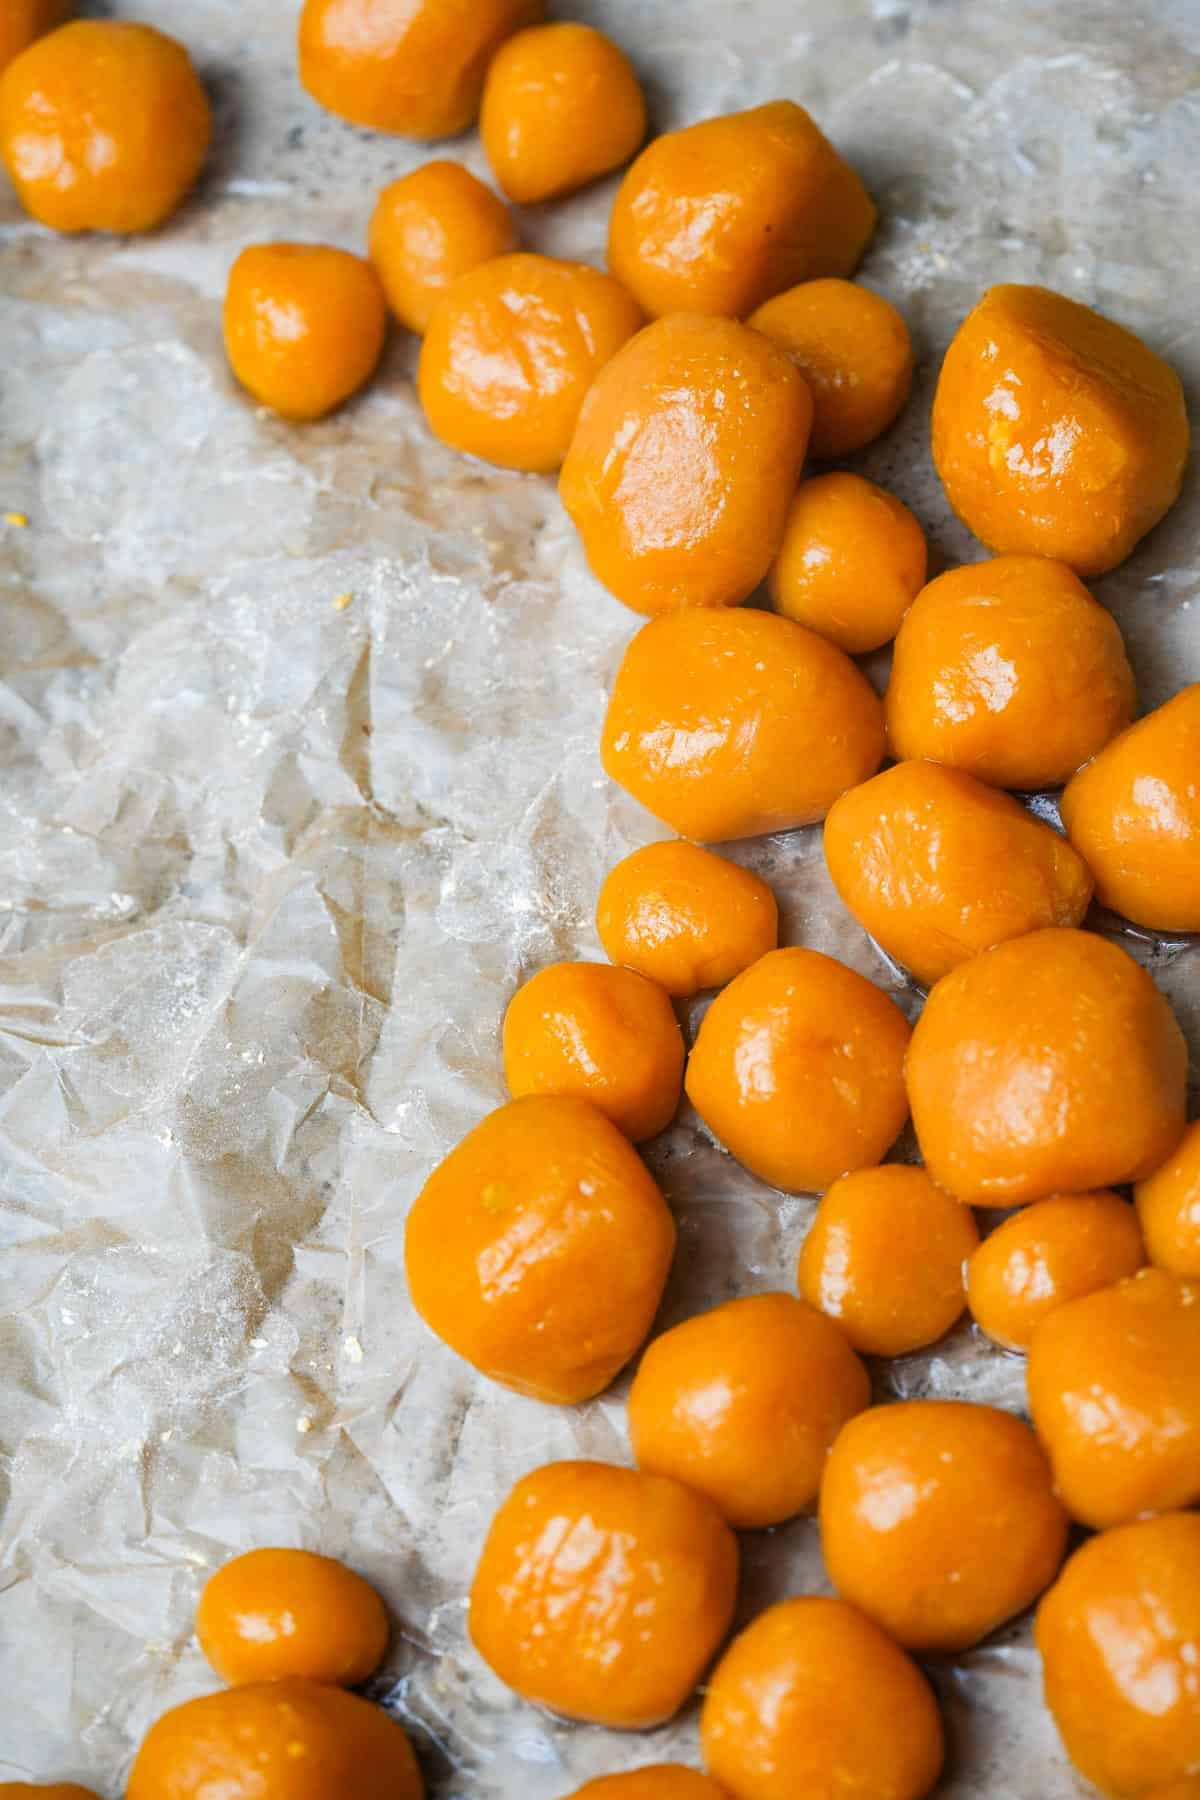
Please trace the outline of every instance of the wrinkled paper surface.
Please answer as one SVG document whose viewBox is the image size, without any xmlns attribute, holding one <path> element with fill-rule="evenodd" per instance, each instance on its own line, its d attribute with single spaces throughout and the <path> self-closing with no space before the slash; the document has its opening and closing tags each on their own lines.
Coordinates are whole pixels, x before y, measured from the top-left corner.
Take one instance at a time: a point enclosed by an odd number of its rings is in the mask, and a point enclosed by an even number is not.
<svg viewBox="0 0 1200 1800">
<path fill-rule="evenodd" d="M 30 519 L 0 528 L 0 1230 L 3 1234 L 3 1557 L 0 1599 L 0 1775 L 84 1779 L 115 1800 L 139 1737 L 162 1709 L 215 1685 L 190 1633 L 204 1575 L 237 1550 L 293 1542 L 349 1558 L 381 1587 L 403 1626 L 375 1691 L 416 1729 L 436 1796 L 555 1800 L 592 1774 L 695 1751 L 694 1711 L 649 1738 L 553 1723 L 506 1693 L 466 1645 L 463 1597 L 490 1512 L 518 1474 L 559 1455 L 625 1459 L 622 1388 L 579 1410 L 548 1410 L 478 1380 L 412 1318 L 401 1273 L 404 1212 L 432 1164 L 502 1096 L 497 1025 L 516 981 L 552 958 L 599 955 L 590 914 L 603 871 L 656 827 L 601 777 L 596 747 L 606 687 L 634 620 L 590 579 L 548 481 L 494 472 L 431 443 L 412 395 L 413 344 L 398 334 L 371 393 L 327 423 L 297 430 L 259 412 L 233 388 L 221 354 L 219 303 L 229 262 L 244 243 L 283 235 L 361 247 L 375 190 L 429 154 L 322 115 L 294 79 L 292 0 L 160 0 L 153 17 L 190 45 L 217 99 L 220 134 L 203 190 L 160 235 L 129 242 L 52 239 L 1 196 L 0 506 Z M 1200 14 L 1193 0 L 581 0 L 565 10 L 610 28 L 638 57 L 661 128 L 776 95 L 803 101 L 863 171 L 884 215 L 862 276 L 902 305 L 919 349 L 918 387 L 899 427 L 854 465 L 894 488 L 927 524 L 938 565 L 980 553 L 951 517 L 928 463 L 927 410 L 941 349 L 984 285 L 1044 279 L 1127 322 L 1200 387 Z M 738 1292 L 790 1284 L 811 1201 L 778 1197 L 713 1149 L 689 1112 L 649 1153 L 682 1227 L 663 1322 Z M 945 1796 L 1059 1800 L 1078 1791 L 1043 1713 L 1026 1624 L 935 1672 L 954 1742 Z M 1128 633 L 1145 705 L 1200 677 L 1197 477 L 1168 521 L 1098 590 Z M 888 986 L 895 979 L 831 894 L 815 830 L 734 849 L 775 883 L 789 940 L 833 952 Z M 963 1331 L 880 1373 L 881 1392 L 955 1394 L 1020 1408 L 1023 1365 Z M 823 1580 L 811 1520 L 744 1539 L 743 1612 Z M 612 185 L 522 220 L 529 245 L 598 261 Z M 1200 1044 L 1200 955 L 1139 938 L 1191 1035 Z M 476 141 L 449 150 L 485 174 Z"/>
</svg>

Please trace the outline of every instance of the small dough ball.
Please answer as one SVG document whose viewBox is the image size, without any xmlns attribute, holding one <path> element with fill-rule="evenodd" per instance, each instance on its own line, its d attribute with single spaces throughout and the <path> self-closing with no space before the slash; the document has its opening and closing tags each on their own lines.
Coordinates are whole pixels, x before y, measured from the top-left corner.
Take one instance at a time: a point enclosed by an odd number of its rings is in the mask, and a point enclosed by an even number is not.
<svg viewBox="0 0 1200 1800">
<path fill-rule="evenodd" d="M 72 1783 L 27 1783 L 23 1781 L 0 1782 L 0 1800 L 100 1800 L 94 1791 Z M 681 1800 L 690 1800 L 690 1796 L 681 1796 Z M 696 1800 L 704 1800 L 704 1796 L 698 1795 Z"/>
<path fill-rule="evenodd" d="M 1056 558 L 1086 577 L 1115 568 L 1159 521 L 1178 497 L 1190 440 L 1183 392 L 1174 371 L 1132 333 L 1077 302 L 1040 286 L 1001 285 L 988 290 L 954 335 L 943 362 L 932 413 L 932 455 L 952 507 L 971 531 L 993 551 Z"/>
<path fill-rule="evenodd" d="M 899 628 L 885 704 L 891 753 L 898 759 L 927 759 L 962 768 L 979 779 L 1000 787 L 1028 790 L 1061 785 L 1132 719 L 1135 705 L 1134 679 L 1117 624 L 1064 565 L 1027 556 L 1005 556 L 947 571 L 921 590 Z"/>
<path fill-rule="evenodd" d="M 712 843 L 790 829 L 819 820 L 842 792 L 876 772 L 883 753 L 882 709 L 874 691 L 858 668 L 833 645 L 791 622 L 757 610 L 685 610 L 650 621 L 634 636 L 617 671 L 603 728 L 601 754 L 605 772 L 653 814 L 681 835 Z"/>
<path fill-rule="evenodd" d="M 722 1790 L 706 1776 L 684 1765 L 663 1763 L 651 1765 L 590 1781 L 573 1793 L 568 1800 L 728 1800 Z"/>
<path fill-rule="evenodd" d="M 563 1461 L 543 1466 L 518 1482 L 492 1521 L 470 1593 L 469 1630 L 474 1646 L 500 1679 L 524 1698 L 555 1713 L 619 1729 L 648 1729 L 669 1719 L 685 1703 L 730 1625 L 736 1596 L 738 1552 L 736 1540 L 711 1501 L 674 1481 L 592 1461 Z"/>
<path fill-rule="evenodd" d="M 634 302 L 614 278 L 583 264 L 520 252 L 487 261 L 459 278 L 430 317 L 418 364 L 418 392 L 430 429 L 447 445 L 503 467 L 534 472 L 556 471 L 568 450 L 584 398 L 597 374 L 643 323 Z"/>
<path fill-rule="evenodd" d="M 382 283 L 390 309 L 403 326 L 419 335 L 424 333 L 437 304 L 454 280 L 489 260 L 516 251 L 519 241 L 510 211 L 496 195 L 458 162 L 434 159 L 381 190 L 369 225 L 369 255 Z"/>
<path fill-rule="evenodd" d="M 804 280 L 852 274 L 873 234 L 877 211 L 856 172 L 834 149 L 803 107 L 780 99 L 755 108 L 710 119 L 654 138 L 625 174 L 612 208 L 608 242 L 608 263 L 651 317 L 683 312 L 744 317 L 770 297 Z"/>
<path fill-rule="evenodd" d="M 532 1094 L 568 1094 L 592 1103 L 634 1142 L 656 1136 L 672 1121 L 681 1095 L 684 1055 L 683 1037 L 665 990 L 631 969 L 581 962 L 560 962 L 538 972 L 519 988 L 507 1008 L 502 1029 L 506 1081 L 514 1098 Z"/>
<path fill-rule="evenodd" d="M 655 1339 L 644 1353 L 630 1391 L 628 1409 L 630 1439 L 638 1466 L 648 1473 L 671 1476 L 710 1498 L 732 1526 L 750 1529 L 776 1525 L 813 1505 L 830 1445 L 846 1420 L 870 1404 L 870 1382 L 865 1368 L 836 1327 L 810 1306 L 784 1293 L 765 1293 L 733 1300 L 686 1320 Z"/>
<path fill-rule="evenodd" d="M 355 1686 L 372 1674 L 384 1658 L 389 1638 L 389 1619 L 380 1597 L 366 1580 L 334 1559 L 300 1549 L 280 1547 L 252 1550 L 227 1561 L 206 1583 L 197 1609 L 196 1628 L 202 1650 L 219 1677 L 230 1686 L 296 1677 L 341 1686 Z"/>
<path fill-rule="evenodd" d="M 625 54 L 604 33 L 581 23 L 563 21 L 532 27 L 508 39 L 490 62 L 483 93 L 480 121 L 483 148 L 500 187 L 515 204 L 534 204 L 564 196 L 623 165 L 636 151 L 646 135 L 646 105 L 636 73 Z"/>
<path fill-rule="evenodd" d="M 1027 1350 L 1037 1323 L 1056 1307 L 1135 1273 L 1146 1261 L 1138 1218 L 1130 1205 L 1110 1190 L 1096 1193 L 1050 1197 L 1029 1206 L 1001 1222 L 971 1258 L 967 1279 L 968 1306 L 977 1324 L 991 1338 L 1011 1350 Z"/>
<path fill-rule="evenodd" d="M 787 1192 L 819 1192 L 845 1172 L 879 1163 L 906 1123 L 907 1109 L 902 1069 L 911 1031 L 907 1019 L 887 994 L 847 966 L 819 952 L 793 947 L 770 952 L 718 994 L 702 1021 L 687 1067 L 685 1091 L 702 1119 L 735 1158 L 763 1180 Z"/>
<path fill-rule="evenodd" d="M 1135 1192 L 1136 1205 L 1150 1261 L 1178 1275 L 1200 1278 L 1200 1119 L 1190 1125 L 1173 1153 L 1165 1163 L 1137 1185 Z"/>
<path fill-rule="evenodd" d="M 821 1546 L 828 1574 L 839 1594 L 878 1622 L 899 1643 L 919 1654 L 963 1651 L 1028 1606 L 1055 1576 L 1065 1549 L 1069 1519 L 1053 1492 L 1047 1459 L 1029 1426 L 997 1408 L 954 1401 L 916 1400 L 872 1408 L 848 1423 L 833 1446 L 825 1471 L 820 1500 Z"/>
<path fill-rule="evenodd" d="M 804 460 L 811 418 L 811 398 L 806 385 L 786 356 L 758 334 L 731 320 L 679 315 L 644 328 L 607 366 L 586 398 L 560 479 L 560 496 L 583 541 L 588 563 L 600 581 L 627 606 L 644 614 L 735 605 L 746 599 L 765 575 L 782 537 L 787 511 Z"/>
<path fill-rule="evenodd" d="M 72 0 L 6 0 L 0 11 L 0 75 L 16 56 L 36 40 L 64 22 L 73 10 Z M 6 1784 L 15 1792 L 28 1784 Z M 0 1784 L 0 1797 L 6 1792 L 5 1784 Z M 43 1794 L 48 1790 L 36 1789 Z"/>
<path fill-rule="evenodd" d="M 927 987 L 981 951 L 1039 928 L 1080 926 L 1091 898 L 1092 881 L 1085 863 L 1060 834 L 1028 812 L 1019 802 L 957 769 L 931 762 L 900 762 L 843 795 L 831 809 L 824 827 L 824 850 L 829 873 L 845 906 L 888 954 Z"/>
<path fill-rule="evenodd" d="M 1075 1551 L 1038 1608 L 1035 1636 L 1042 1663 L 1045 1699 L 1073 1764 L 1105 1794 L 1138 1795 L 1143 1800 L 1195 1800 L 1195 1771 L 1200 1765 L 1200 1687 L 1195 1672 L 1196 1645 L 1200 1638 L 1200 1515 L 1175 1512 L 1158 1518 L 1141 1520 L 1092 1538 Z"/>
<path fill-rule="evenodd" d="M 834 1321 L 859 1353 L 887 1357 L 903 1355 L 934 1343 L 953 1327 L 965 1309 L 964 1267 L 980 1242 L 971 1210 L 939 1189 L 920 1167 L 890 1164 L 842 1176 L 823 1196 L 802 1247 L 798 1268 L 799 1291 L 808 1302 Z"/>
<path fill-rule="evenodd" d="M 382 354 L 386 331 L 386 305 L 380 282 L 370 262 L 343 250 L 311 244 L 276 242 L 243 249 L 230 271 L 224 306 L 224 333 L 227 355 L 236 378 L 256 399 L 289 420 L 308 423 L 338 407 L 369 380 Z"/>
<path fill-rule="evenodd" d="M 905 1069 L 914 1125 L 929 1173 L 938 1184 L 974 1206 L 1009 1207 L 1063 1193 L 1080 1193 L 1144 1178 L 1173 1151 L 1183 1131 L 1187 1048 L 1170 1006 L 1150 977 L 1123 949 L 1089 932 L 1047 929 L 1010 940 L 963 964 L 936 984 L 915 1027 Z"/>
<path fill-rule="evenodd" d="M 404 1258 L 411 1301 L 426 1324 L 464 1359 L 495 1381 L 537 1399 L 569 1405 L 600 1393 L 645 1340 L 660 1302 L 675 1245 L 675 1224 L 660 1191 L 627 1139 L 589 1102 L 566 1096 L 535 1095 L 516 1100 L 488 1115 L 433 1171 L 409 1212 Z"/>
<path fill-rule="evenodd" d="M 23 208 L 38 222 L 61 232 L 102 231 L 125 235 L 153 230 L 175 211 L 196 180 L 208 150 L 212 117 L 206 94 L 184 46 L 151 26 L 123 21 L 78 19 L 38 39 L 11 61 L 0 79 L 0 152 Z"/>
<path fill-rule="evenodd" d="M 1106 906 L 1150 930 L 1200 932 L 1200 682 L 1187 687 L 1112 740 L 1068 784 L 1062 796 L 1062 818 L 1070 839 L 1095 877 L 1097 898 Z"/>
<path fill-rule="evenodd" d="M 927 552 L 923 531 L 911 512 L 898 499 L 858 475 L 837 471 L 802 482 L 792 502 L 779 550 L 766 578 L 775 610 L 825 637 L 852 656 L 865 654 L 890 641 L 927 577 Z"/>
<path fill-rule="evenodd" d="M 891 303 L 869 289 L 839 278 L 804 282 L 768 300 L 751 314 L 748 323 L 772 339 L 790 355 L 812 390 L 814 406 L 810 451 L 817 458 L 844 457 L 864 448 L 887 431 L 903 407 L 911 389 L 914 365 L 911 338 L 903 318 Z"/>
<path fill-rule="evenodd" d="M 944 1760 L 943 1728 L 936 1700 L 922 1673 L 903 1651 L 858 1610 L 835 1599 L 805 1595 L 769 1607 L 735 1638 L 710 1678 L 700 1717 L 701 1745 L 706 1762 L 722 1788 L 736 1800 L 888 1800 L 920 1800 L 934 1788 Z"/>
<path fill-rule="evenodd" d="M 610 961 L 636 970 L 675 997 L 688 998 L 706 989 L 720 987 L 778 944 L 778 907 L 769 886 L 753 872 L 696 845 L 676 840 L 653 843 L 631 853 L 612 869 L 600 889 L 596 917 L 597 931 Z"/>
<path fill-rule="evenodd" d="M 1157 1269 L 1146 1270 L 1055 1309 L 1035 1327 L 1028 1355 L 1027 1384 L 1031 1417 L 1053 1465 L 1056 1489 L 1073 1517 L 1097 1530 L 1124 1523 L 1140 1514 L 1190 1506 L 1200 1499 L 1200 1286 Z"/>
<path fill-rule="evenodd" d="M 419 140 L 435 140 L 455 136 L 475 123 L 489 61 L 509 35 L 544 18 L 544 0 L 405 0 L 401 6 L 378 0 L 304 0 L 298 35 L 299 76 L 304 87 L 319 104 L 350 123 Z"/>
<path fill-rule="evenodd" d="M 157 1720 L 142 1743 L 127 1782 L 126 1800 L 211 1800 L 217 1793 L 225 1800 L 360 1800 L 421 1800 L 424 1790 L 416 1759 L 404 1730 L 381 1709 L 338 1687 L 291 1679 L 237 1687 L 177 1705 Z"/>
</svg>

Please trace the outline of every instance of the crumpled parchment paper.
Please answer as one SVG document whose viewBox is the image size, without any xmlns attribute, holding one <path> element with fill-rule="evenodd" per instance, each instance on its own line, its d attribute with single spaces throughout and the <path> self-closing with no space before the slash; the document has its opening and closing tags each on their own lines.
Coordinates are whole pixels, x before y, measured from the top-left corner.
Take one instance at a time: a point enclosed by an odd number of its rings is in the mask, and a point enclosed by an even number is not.
<svg viewBox="0 0 1200 1800">
<path fill-rule="evenodd" d="M 294 0 L 159 0 L 154 20 L 190 45 L 218 100 L 219 138 L 204 187 L 166 231 L 132 243 L 50 238 L 0 195 L 0 506 L 30 519 L 0 528 L 0 1230 L 3 1234 L 0 1775 L 83 1779 L 115 1800 L 139 1737 L 162 1709 L 215 1685 L 189 1634 L 205 1573 L 256 1543 L 299 1543 L 346 1557 L 378 1583 L 403 1625 L 376 1692 L 416 1729 L 436 1796 L 554 1800 L 592 1774 L 694 1751 L 694 1712 L 647 1738 L 547 1721 L 501 1689 L 465 1643 L 464 1594 L 490 1513 L 515 1477 L 552 1456 L 627 1457 L 621 1389 L 580 1410 L 548 1410 L 478 1380 L 412 1318 L 401 1273 L 402 1219 L 428 1168 L 502 1095 L 497 1024 L 516 980 L 553 957 L 599 955 L 590 913 L 606 867 L 657 829 L 603 779 L 595 753 L 606 685 L 635 620 L 591 581 L 548 481 L 495 472 L 442 449 L 424 431 L 412 390 L 413 344 L 398 335 L 373 390 L 328 423 L 297 430 L 257 411 L 233 387 L 220 350 L 219 305 L 226 268 L 244 243 L 279 235 L 361 246 L 375 190 L 428 154 L 321 115 L 294 79 Z M 980 554 L 948 510 L 928 464 L 927 411 L 941 348 L 984 285 L 1043 279 L 1124 320 L 1200 384 L 1200 12 L 1192 0 L 575 0 L 565 10 L 611 29 L 646 73 L 659 129 L 781 94 L 804 102 L 866 175 L 883 216 L 862 276 L 901 304 L 917 339 L 920 378 L 901 425 L 856 464 L 916 506 L 940 563 Z M 713 1148 L 689 1113 L 649 1154 L 682 1225 L 663 1323 L 736 1292 L 790 1283 L 811 1201 L 779 1198 Z M 1059 1800 L 1078 1791 L 1042 1711 L 1026 1626 L 935 1672 L 952 1730 L 945 1796 Z M 1200 676 L 1196 474 L 1182 503 L 1099 592 L 1127 630 L 1145 705 Z M 885 985 L 895 979 L 831 894 L 815 830 L 734 850 L 771 878 L 782 900 L 786 938 L 834 952 Z M 881 1391 L 950 1393 L 1021 1407 L 1023 1366 L 963 1330 L 935 1350 L 880 1371 Z M 811 1520 L 744 1539 L 744 1613 L 822 1578 Z M 612 185 L 522 220 L 529 245 L 598 261 Z M 1194 1047 L 1200 1042 L 1200 954 L 1135 938 L 1175 1001 Z M 449 150 L 486 172 L 472 138 Z"/>
</svg>

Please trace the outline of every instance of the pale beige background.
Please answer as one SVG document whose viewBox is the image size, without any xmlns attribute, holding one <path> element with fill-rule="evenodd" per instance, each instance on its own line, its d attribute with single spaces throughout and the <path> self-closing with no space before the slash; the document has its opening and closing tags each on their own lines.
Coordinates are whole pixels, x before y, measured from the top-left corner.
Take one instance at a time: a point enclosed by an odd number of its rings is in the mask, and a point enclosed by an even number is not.
<svg viewBox="0 0 1200 1800">
<path fill-rule="evenodd" d="M 236 1549 L 275 1540 L 347 1555 L 377 1581 L 406 1625 L 379 1690 L 419 1725 L 437 1795 L 556 1800 L 591 1772 L 694 1749 L 693 1719 L 645 1741 L 552 1724 L 507 1696 L 465 1648 L 462 1596 L 489 1513 L 512 1477 L 556 1454 L 626 1455 L 620 1392 L 577 1412 L 548 1411 L 479 1382 L 411 1319 L 400 1271 L 403 1213 L 430 1164 L 500 1096 L 497 1020 L 518 976 L 559 955 L 597 955 L 589 914 L 602 871 L 653 826 L 602 781 L 595 751 L 605 687 L 633 620 L 588 578 L 548 482 L 492 473 L 429 442 L 412 399 L 412 345 L 397 339 L 374 391 L 326 425 L 296 431 L 257 413 L 233 390 L 220 352 L 219 295 L 234 253 L 264 235 L 323 238 L 360 248 L 374 191 L 423 155 L 320 114 L 295 84 L 292 5 L 279 0 L 162 0 L 148 12 L 191 45 L 218 98 L 221 133 L 204 188 L 168 230 L 144 242 L 56 241 L 31 227 L 0 193 L 0 506 L 31 517 L 0 540 L 0 1221 L 4 1237 L 1 1433 L 7 1494 L 0 1579 L 0 1775 L 76 1776 L 116 1799 L 133 1745 L 159 1710 L 213 1684 L 188 1634 L 203 1574 Z M 901 425 L 858 464 L 916 506 L 941 561 L 979 554 L 950 516 L 928 466 L 926 417 L 940 349 L 985 284 L 1043 278 L 1138 328 L 1200 392 L 1200 14 L 1194 0 L 680 0 L 581 0 L 574 13 L 609 27 L 638 57 L 661 127 L 778 94 L 802 100 L 864 171 L 884 213 L 863 277 L 901 303 L 916 336 L 921 375 Z M 776 1197 L 705 1143 L 688 1114 L 652 1154 L 683 1227 L 665 1318 L 731 1293 L 787 1283 L 811 1203 Z M 956 1747 L 945 1796 L 1060 1800 L 1076 1791 L 1038 1705 L 1027 1632 L 1016 1627 L 938 1675 Z M 1200 676 L 1195 475 L 1184 503 L 1100 592 L 1128 631 L 1146 704 Z M 833 950 L 884 983 L 890 974 L 830 894 L 814 831 L 745 849 L 779 886 L 789 940 Z M 1022 1403 L 1021 1365 L 963 1334 L 887 1372 L 891 1387 Z M 811 1523 L 745 1539 L 745 1610 L 821 1578 Z M 523 222 L 531 245 L 597 259 L 609 188 Z M 1199 1043 L 1200 963 L 1192 946 L 1144 946 Z M 483 171 L 471 138 L 450 150 Z"/>
</svg>

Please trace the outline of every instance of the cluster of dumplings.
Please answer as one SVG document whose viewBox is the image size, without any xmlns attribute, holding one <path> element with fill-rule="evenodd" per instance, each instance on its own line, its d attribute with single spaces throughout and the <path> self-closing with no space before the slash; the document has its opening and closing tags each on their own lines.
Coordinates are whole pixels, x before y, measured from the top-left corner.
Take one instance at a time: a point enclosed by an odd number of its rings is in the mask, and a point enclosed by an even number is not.
<svg viewBox="0 0 1200 1800">
<path fill-rule="evenodd" d="M 632 1467 L 565 1460 L 523 1474 L 490 1523 L 469 1598 L 469 1633 L 482 1660 L 521 1697 L 565 1717 L 645 1731 L 674 1716 L 704 1681 L 699 1737 L 707 1772 L 658 1763 L 588 1784 L 591 1800 L 921 1800 L 946 1755 L 942 1715 L 920 1660 L 956 1656 L 1035 1603 L 1047 1701 L 1071 1758 L 1102 1792 L 1132 1800 L 1198 1800 L 1200 1767 L 1200 1121 L 1187 1123 L 1187 1046 L 1167 999 L 1128 951 L 1085 927 L 1093 902 L 1150 933 L 1200 932 L 1200 684 L 1138 719 L 1134 677 L 1117 624 L 1084 584 L 1125 559 L 1177 497 L 1190 436 L 1178 378 L 1136 336 L 1069 297 L 1032 286 L 993 287 L 958 328 L 943 362 L 931 420 L 932 455 L 950 503 L 990 556 L 930 578 L 922 526 L 898 499 L 849 470 L 807 470 L 854 454 L 893 425 L 911 392 L 913 345 L 897 308 L 852 278 L 877 223 L 864 183 L 801 107 L 783 99 L 652 138 L 638 76 L 619 47 L 590 26 L 544 22 L 541 0 L 412 0 L 402 15 L 355 0 L 304 0 L 299 78 L 329 110 L 370 129 L 435 140 L 472 125 L 508 202 L 554 202 L 631 161 L 612 203 L 606 270 L 523 252 L 510 207 L 453 160 L 432 160 L 382 190 L 367 229 L 369 255 L 286 241 L 247 246 L 230 269 L 223 328 L 233 374 L 257 401 L 298 422 L 341 406 L 377 369 L 390 316 L 422 339 L 417 384 L 428 426 L 447 446 L 514 470 L 552 474 L 598 583 L 643 618 L 616 672 L 599 750 L 604 770 L 674 836 L 633 851 L 604 880 L 595 925 L 609 962 L 555 963 L 514 993 L 502 1029 L 510 1098 L 434 1169 L 406 1219 L 406 1272 L 413 1307 L 444 1343 L 492 1381 L 550 1406 L 586 1403 L 640 1355 L 627 1396 Z M 389 1621 L 374 1589 L 327 1558 L 275 1548 L 240 1556 L 213 1577 L 200 1604 L 199 1639 L 227 1690 L 180 1706 L 152 1727 L 129 1776 L 133 1800 L 415 1800 L 422 1783 L 406 1733 L 354 1694 L 386 1654 Z M 56 230 L 146 231 L 178 207 L 204 163 L 210 112 L 185 50 L 147 25 L 63 19 L 68 8 L 25 0 L 0 36 L 0 151 L 27 211 Z M 684 1093 L 709 1135 L 769 1188 L 821 1196 L 788 1290 L 731 1299 L 650 1339 L 677 1243 L 672 1212 L 637 1147 L 672 1123 Z M 708 847 L 822 823 L 829 876 L 847 910 L 925 998 L 914 1026 L 893 995 L 836 959 L 780 940 L 777 900 L 759 876 Z M 870 1364 L 935 1344 L 966 1312 L 996 1344 L 1025 1357 L 1030 1423 L 990 1406 L 924 1399 L 873 1406 Z M 832 1595 L 801 1594 L 767 1609 L 726 1642 L 738 1604 L 739 1538 L 815 1511 Z M 893 645 L 884 698 L 854 659 Z M 713 995 L 689 1045 L 676 1005 Z M 1061 832 L 1021 796 L 1058 790 Z M 911 1118 L 921 1163 L 886 1161 Z M 1072 1524 L 1091 1534 L 1064 1562 Z"/>
</svg>

